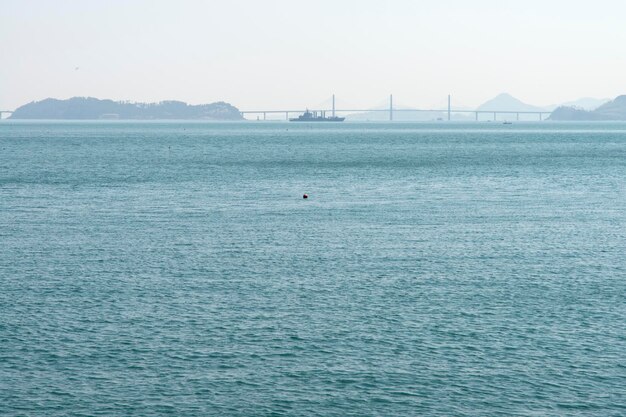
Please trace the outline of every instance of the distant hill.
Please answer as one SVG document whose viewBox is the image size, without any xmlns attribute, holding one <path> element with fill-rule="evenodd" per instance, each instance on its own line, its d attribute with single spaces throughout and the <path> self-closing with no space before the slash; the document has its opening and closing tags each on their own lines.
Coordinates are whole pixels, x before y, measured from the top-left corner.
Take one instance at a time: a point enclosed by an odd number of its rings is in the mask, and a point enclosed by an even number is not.
<svg viewBox="0 0 626 417">
<path fill-rule="evenodd" d="M 544 111 L 547 109 L 525 103 L 507 93 L 503 93 L 499 95 L 479 106 L 476 110 L 481 111 L 510 111 L 514 112 L 533 111 Z"/>
<path fill-rule="evenodd" d="M 215 120 L 243 120 L 242 116 L 237 108 L 227 103 L 221 102 L 198 105 L 191 105 L 178 101 L 165 101 L 158 103 L 141 103 L 119 102 L 88 97 L 76 97 L 65 100 L 59 100 L 51 98 L 36 102 L 32 102 L 20 107 L 11 115 L 11 119 L 79 119 L 83 120 L 92 119 L 192 119 Z"/>
<path fill-rule="evenodd" d="M 418 112 L 394 111 L 393 117 L 394 121 L 431 121 L 439 119 L 447 118 L 447 114 L 440 112 Z M 377 112 L 369 111 L 371 112 L 354 113 L 346 116 L 347 120 L 352 121 L 389 121 L 389 114 L 387 111 L 383 112 Z"/>
<path fill-rule="evenodd" d="M 563 106 L 556 109 L 551 115 L 549 119 L 551 120 L 564 121 L 582 121 L 591 120 L 620 121 L 626 121 L 626 95 L 622 95 L 602 105 L 595 110 L 591 111 L 584 110 L 573 107 Z"/>
<path fill-rule="evenodd" d="M 430 121 L 447 120 L 447 112 L 427 111 L 414 112 L 406 111 L 394 111 L 393 117 L 394 121 L 406 122 L 413 121 L 421 122 Z M 364 112 L 362 113 L 355 113 L 347 115 L 346 119 L 350 121 L 389 121 L 389 112 Z M 453 112 L 451 116 L 452 120 L 457 121 L 464 121 L 473 120 L 473 115 L 471 119 L 469 116 L 456 113 Z"/>
<path fill-rule="evenodd" d="M 601 99 L 593 98 L 589 97 L 585 97 L 576 100 L 563 103 L 556 105 L 545 106 L 549 110 L 553 110 L 560 107 L 573 107 L 579 109 L 591 111 L 596 109 L 602 105 L 612 100 L 608 99 L 609 98 Z"/>
</svg>

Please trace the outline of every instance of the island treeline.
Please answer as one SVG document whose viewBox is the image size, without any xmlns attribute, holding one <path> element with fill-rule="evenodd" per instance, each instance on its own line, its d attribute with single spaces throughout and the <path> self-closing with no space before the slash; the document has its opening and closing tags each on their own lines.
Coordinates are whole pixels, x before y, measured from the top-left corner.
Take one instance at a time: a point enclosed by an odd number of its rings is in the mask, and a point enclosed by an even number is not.
<svg viewBox="0 0 626 417">
<path fill-rule="evenodd" d="M 621 95 L 613 100 L 602 105 L 595 110 L 589 111 L 574 107 L 563 106 L 554 110 L 550 117 L 550 120 L 563 121 L 626 121 L 626 95 Z"/>
<path fill-rule="evenodd" d="M 11 117 L 13 119 L 77 119 L 81 120 L 98 119 L 187 119 L 210 120 L 239 120 L 243 119 L 238 109 L 230 104 L 223 102 L 217 102 L 209 104 L 192 105 L 179 101 L 164 101 L 157 103 L 140 103 L 122 102 L 110 100 L 102 100 L 90 97 L 76 97 L 64 100 L 49 98 L 24 105 L 15 110 Z"/>
</svg>

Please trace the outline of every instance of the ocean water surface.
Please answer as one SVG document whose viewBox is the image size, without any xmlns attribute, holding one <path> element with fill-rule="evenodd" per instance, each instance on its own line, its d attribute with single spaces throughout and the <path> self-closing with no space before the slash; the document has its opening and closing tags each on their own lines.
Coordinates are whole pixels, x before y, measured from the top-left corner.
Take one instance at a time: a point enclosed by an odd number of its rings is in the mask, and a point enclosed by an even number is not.
<svg viewBox="0 0 626 417">
<path fill-rule="evenodd" d="M 334 124 L 154 122 L 0 122 L 0 416 L 128 416 L 132 415 L 229 416 L 587 415 L 626 416 L 626 124 L 595 123 L 439 124 L 342 123 Z"/>
</svg>

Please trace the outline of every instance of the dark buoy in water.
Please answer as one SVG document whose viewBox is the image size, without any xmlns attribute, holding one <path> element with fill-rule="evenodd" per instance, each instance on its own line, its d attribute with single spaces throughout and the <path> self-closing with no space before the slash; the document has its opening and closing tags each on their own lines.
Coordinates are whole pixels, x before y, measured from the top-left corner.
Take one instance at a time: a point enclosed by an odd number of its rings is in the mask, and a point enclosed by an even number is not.
<svg viewBox="0 0 626 417">
<path fill-rule="evenodd" d="M 303 199 L 308 199 L 308 194 L 304 193 L 306 194 L 303 194 Z"/>
</svg>

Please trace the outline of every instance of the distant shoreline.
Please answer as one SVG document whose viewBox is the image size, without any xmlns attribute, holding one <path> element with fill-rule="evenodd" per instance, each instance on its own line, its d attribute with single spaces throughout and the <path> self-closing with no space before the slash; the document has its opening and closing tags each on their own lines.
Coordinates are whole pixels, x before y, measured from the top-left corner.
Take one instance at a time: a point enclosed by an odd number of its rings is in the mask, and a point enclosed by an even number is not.
<svg viewBox="0 0 626 417">
<path fill-rule="evenodd" d="M 245 118 L 243 113 L 238 108 L 226 102 L 216 102 L 208 104 L 192 105 L 179 101 L 164 101 L 157 103 L 144 103 L 103 100 L 91 97 L 75 97 L 63 100 L 50 98 L 25 104 L 12 112 L 0 112 L 12 114 L 8 117 L 1 120 L 10 120 L 123 121 L 253 121 Z M 525 113 L 538 113 L 541 122 L 541 111 L 506 110 L 511 104 L 503 103 L 500 109 L 487 110 L 483 109 L 471 110 L 463 110 L 464 113 L 475 113 L 475 116 L 454 115 L 451 120 L 445 120 L 443 111 L 433 111 L 420 115 L 424 118 L 415 118 L 398 115 L 394 122 L 481 122 L 532 122 Z M 561 106 L 552 111 L 542 112 L 550 115 L 544 120 L 555 121 L 602 121 L 611 122 L 626 121 L 626 95 L 621 95 L 593 110 L 586 110 L 577 107 Z M 346 122 L 389 122 L 380 118 L 387 116 L 379 114 L 356 113 L 347 115 Z M 479 114 L 489 116 L 493 114 L 493 119 L 479 120 Z M 513 97 L 506 99 L 516 105 Z M 279 119 L 265 120 L 265 116 L 263 121 L 282 121 Z M 450 109 L 446 119 L 450 119 Z"/>
</svg>

